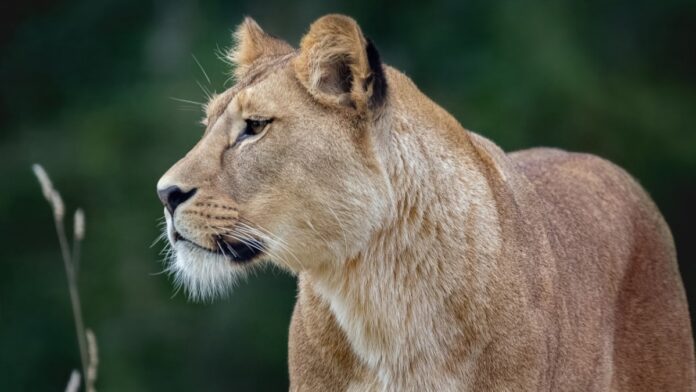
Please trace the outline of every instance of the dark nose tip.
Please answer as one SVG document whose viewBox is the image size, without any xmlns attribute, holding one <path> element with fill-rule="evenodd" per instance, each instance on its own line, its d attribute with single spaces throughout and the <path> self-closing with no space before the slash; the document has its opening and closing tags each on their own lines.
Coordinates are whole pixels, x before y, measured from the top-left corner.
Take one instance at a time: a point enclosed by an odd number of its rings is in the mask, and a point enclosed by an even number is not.
<svg viewBox="0 0 696 392">
<path fill-rule="evenodd" d="M 171 186 L 157 191 L 159 198 L 172 215 L 176 208 L 194 195 L 197 189 L 193 188 L 186 192 L 182 191 L 179 187 L 175 186 Z"/>
</svg>

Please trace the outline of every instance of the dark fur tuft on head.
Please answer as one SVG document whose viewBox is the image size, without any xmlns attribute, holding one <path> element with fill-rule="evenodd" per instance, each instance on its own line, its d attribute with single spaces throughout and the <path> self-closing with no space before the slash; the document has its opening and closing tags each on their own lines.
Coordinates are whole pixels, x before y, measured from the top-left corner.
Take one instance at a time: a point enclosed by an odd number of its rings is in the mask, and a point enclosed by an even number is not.
<svg viewBox="0 0 696 392">
<path fill-rule="evenodd" d="M 388 87 L 387 85 L 386 76 L 381 62 L 379 53 L 371 40 L 367 38 L 367 44 L 366 49 L 368 61 L 371 71 L 371 75 L 369 79 L 369 83 L 372 83 L 372 94 L 369 103 L 372 110 L 383 105 L 386 100 Z"/>
</svg>

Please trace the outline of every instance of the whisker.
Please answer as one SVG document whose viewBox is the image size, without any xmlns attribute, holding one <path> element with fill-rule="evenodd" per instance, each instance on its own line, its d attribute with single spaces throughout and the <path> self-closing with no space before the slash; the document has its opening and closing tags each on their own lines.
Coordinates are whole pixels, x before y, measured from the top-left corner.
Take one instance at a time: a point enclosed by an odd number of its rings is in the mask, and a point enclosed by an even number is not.
<svg viewBox="0 0 696 392">
<path fill-rule="evenodd" d="M 210 85 L 212 84 L 211 80 L 201 64 L 193 53 L 191 55 L 193 59 L 196 63 L 202 72 L 208 83 Z"/>
<path fill-rule="evenodd" d="M 164 274 L 168 273 L 167 272 L 167 270 L 165 269 L 162 270 L 158 272 L 150 273 L 147 275 L 152 276 L 158 276 Z"/>
<path fill-rule="evenodd" d="M 154 247 L 157 243 L 165 239 L 166 239 L 167 235 L 166 232 L 163 232 L 153 241 L 149 247 L 150 248 Z"/>
<path fill-rule="evenodd" d="M 253 236 L 264 238 L 268 242 L 274 244 L 293 257 L 293 258 L 302 269 L 306 269 L 305 265 L 292 251 L 287 243 L 286 243 L 276 235 L 270 231 L 257 225 L 258 229 L 244 222 L 244 219 L 240 219 L 237 228 L 242 230 Z M 287 265 L 291 265 L 286 259 L 269 254 L 273 257 L 277 258 Z M 262 229 L 265 233 L 261 231 Z"/>
<path fill-rule="evenodd" d="M 245 227 L 254 231 L 261 231 L 263 232 L 277 241 L 286 246 L 289 245 L 279 237 L 270 231 L 271 230 L 266 229 L 259 225 L 254 224 L 250 222 L 242 217 L 239 218 L 239 223 L 241 227 Z"/>
<path fill-rule="evenodd" d="M 204 103 L 190 100 L 173 97 L 169 97 L 169 99 L 179 102 L 184 103 L 196 105 L 202 107 L 206 106 L 205 105 Z"/>
<path fill-rule="evenodd" d="M 215 233 L 216 236 L 224 236 L 225 234 L 225 229 L 221 227 L 214 226 L 210 226 L 212 225 L 206 223 L 206 227 L 208 228 Z M 238 253 L 228 244 L 225 243 L 225 248 L 227 249 L 228 253 L 232 254 L 233 257 L 238 257 Z M 222 255 L 225 255 L 226 253 L 222 248 L 219 242 L 215 240 L 215 243 Z M 224 230 L 221 232 L 217 231 L 219 230 Z"/>
<path fill-rule="evenodd" d="M 249 247 L 262 251 L 269 251 L 261 247 L 253 237 L 259 237 L 263 240 L 266 240 L 265 236 L 260 235 L 256 235 L 248 230 L 241 230 L 245 233 L 237 233 L 236 230 L 222 227 L 215 227 L 224 231 L 218 235 L 229 237 L 242 243 Z M 247 238 L 239 234 L 246 234 L 252 238 Z"/>
<path fill-rule="evenodd" d="M 212 97 L 210 91 L 203 86 L 197 79 L 196 82 L 198 86 L 199 86 L 205 95 L 207 99 L 208 100 L 210 101 Z"/>
</svg>

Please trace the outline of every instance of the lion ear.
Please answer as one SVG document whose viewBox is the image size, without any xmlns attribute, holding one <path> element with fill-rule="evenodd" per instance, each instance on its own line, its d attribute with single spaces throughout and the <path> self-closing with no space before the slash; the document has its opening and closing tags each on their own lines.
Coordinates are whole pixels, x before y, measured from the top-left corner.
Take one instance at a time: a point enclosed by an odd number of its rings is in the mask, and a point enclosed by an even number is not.
<svg viewBox="0 0 696 392">
<path fill-rule="evenodd" d="M 264 32 L 260 26 L 251 17 L 246 17 L 242 23 L 237 27 L 234 36 L 235 46 L 227 53 L 226 58 L 235 66 L 234 75 L 238 80 L 244 76 L 254 63 L 265 58 L 272 58 L 293 52 L 294 50 L 289 44 Z"/>
<path fill-rule="evenodd" d="M 351 18 L 341 15 L 327 15 L 315 21 L 310 27 L 309 31 L 301 40 L 300 51 L 293 64 L 298 79 L 316 99 L 326 104 L 352 107 L 357 110 L 375 109 L 381 106 L 386 97 L 387 83 L 378 52 L 370 40 L 365 38 L 358 24 Z"/>
</svg>

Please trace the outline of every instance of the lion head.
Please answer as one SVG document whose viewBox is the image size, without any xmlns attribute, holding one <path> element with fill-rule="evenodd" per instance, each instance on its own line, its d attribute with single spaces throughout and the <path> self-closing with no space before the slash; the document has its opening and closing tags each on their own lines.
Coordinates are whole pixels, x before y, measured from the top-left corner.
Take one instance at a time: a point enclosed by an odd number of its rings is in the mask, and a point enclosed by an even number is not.
<svg viewBox="0 0 696 392">
<path fill-rule="evenodd" d="M 386 218 L 391 192 L 381 147 L 389 136 L 379 130 L 380 116 L 388 102 L 386 76 L 375 47 L 362 33 L 355 21 L 345 16 L 329 15 L 314 22 L 296 50 L 286 43 L 265 33 L 252 19 L 247 18 L 236 30 L 236 47 L 227 55 L 235 67 L 236 85 L 208 101 L 204 121 L 205 133 L 197 145 L 163 175 L 157 185 L 158 194 L 164 205 L 168 237 L 173 253 L 170 269 L 193 298 L 208 298 L 222 293 L 251 267 L 268 261 L 296 273 L 304 270 L 330 268 L 348 260 L 363 249 L 372 234 Z"/>
</svg>

